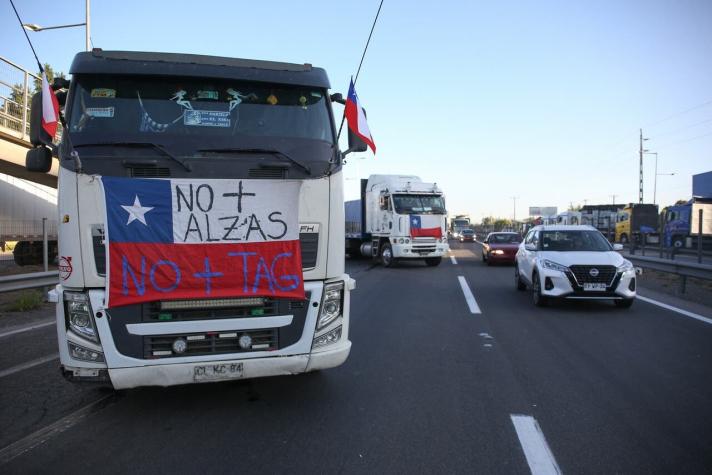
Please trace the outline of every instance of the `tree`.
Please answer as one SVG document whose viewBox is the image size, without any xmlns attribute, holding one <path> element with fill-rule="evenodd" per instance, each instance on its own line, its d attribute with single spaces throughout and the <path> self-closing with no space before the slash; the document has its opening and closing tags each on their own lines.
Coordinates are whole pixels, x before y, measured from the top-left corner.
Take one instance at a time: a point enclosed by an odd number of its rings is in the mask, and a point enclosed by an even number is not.
<svg viewBox="0 0 712 475">
<path fill-rule="evenodd" d="M 21 131 L 22 110 L 25 98 L 24 84 L 14 84 L 9 96 L 2 106 L 2 110 L 8 115 L 16 118 L 16 120 L 8 119 L 4 120 L 2 124 L 8 128 L 18 131 Z M 66 77 L 64 72 L 55 73 L 51 65 L 45 62 L 44 69 L 50 84 L 55 77 L 64 78 Z M 32 89 L 28 98 L 28 107 L 30 103 L 31 96 L 40 91 L 42 82 L 41 77 L 32 79 Z"/>
<path fill-rule="evenodd" d="M 512 223 L 511 220 L 503 218 L 498 218 L 494 220 L 494 227 L 495 231 L 500 231 L 511 226 Z"/>
</svg>

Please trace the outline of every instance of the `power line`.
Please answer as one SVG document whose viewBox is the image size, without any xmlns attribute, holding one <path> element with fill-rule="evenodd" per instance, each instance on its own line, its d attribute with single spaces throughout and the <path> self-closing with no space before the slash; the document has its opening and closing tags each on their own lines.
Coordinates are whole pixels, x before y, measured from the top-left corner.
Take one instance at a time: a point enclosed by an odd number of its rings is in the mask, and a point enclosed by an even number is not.
<svg viewBox="0 0 712 475">
<path fill-rule="evenodd" d="M 663 136 L 672 135 L 677 133 L 681 131 L 687 130 L 694 127 L 707 123 L 712 122 L 712 118 L 710 118 L 705 120 L 694 123 L 686 126 L 671 130 L 672 131 L 664 132 L 659 134 L 655 134 L 655 138 Z"/>
<path fill-rule="evenodd" d="M 664 144 L 661 146 L 656 146 L 655 149 L 658 150 L 663 148 L 667 148 L 673 145 L 676 145 L 688 142 L 702 138 L 712 135 L 712 132 L 708 132 L 708 133 L 700 135 L 686 139 L 681 140 Z"/>
<path fill-rule="evenodd" d="M 649 128 L 651 127 L 667 121 L 671 119 L 687 113 L 701 108 L 707 105 L 712 104 L 712 98 L 710 100 L 679 112 L 675 113 L 660 120 L 646 125 L 645 128 Z"/>
<path fill-rule="evenodd" d="M 369 46 L 372 35 L 379 17 L 382 6 L 384 0 L 381 0 L 376 14 L 365 46 L 360 60 L 356 75 L 353 81 L 354 87 L 358 79 L 360 72 L 367 50 Z M 341 134 L 345 119 L 345 108 L 344 110 L 339 129 L 337 135 L 337 142 Z"/>
</svg>

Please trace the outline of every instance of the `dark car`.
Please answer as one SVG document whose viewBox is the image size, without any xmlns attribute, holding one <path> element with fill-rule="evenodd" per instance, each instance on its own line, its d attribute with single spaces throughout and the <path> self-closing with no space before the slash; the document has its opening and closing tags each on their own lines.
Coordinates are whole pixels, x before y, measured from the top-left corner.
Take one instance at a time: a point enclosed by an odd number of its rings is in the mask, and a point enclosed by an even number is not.
<svg viewBox="0 0 712 475">
<path fill-rule="evenodd" d="M 460 232 L 459 241 L 460 242 L 474 242 L 475 240 L 475 234 L 473 230 L 469 229 L 465 229 Z"/>
<path fill-rule="evenodd" d="M 517 252 L 522 239 L 520 234 L 512 232 L 495 232 L 488 235 L 483 244 L 482 258 L 483 262 L 487 262 L 488 265 L 499 262 L 508 263 L 514 263 Z"/>
</svg>

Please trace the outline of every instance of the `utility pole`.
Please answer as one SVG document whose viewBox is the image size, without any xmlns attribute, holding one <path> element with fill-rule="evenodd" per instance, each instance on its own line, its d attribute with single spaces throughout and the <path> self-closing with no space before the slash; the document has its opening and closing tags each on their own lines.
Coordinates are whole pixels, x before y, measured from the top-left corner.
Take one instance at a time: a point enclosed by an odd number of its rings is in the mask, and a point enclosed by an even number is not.
<svg viewBox="0 0 712 475">
<path fill-rule="evenodd" d="M 615 200 L 617 195 L 615 194 L 611 194 L 613 195 L 608 195 L 612 197 L 612 204 L 615 205 Z"/>
<path fill-rule="evenodd" d="M 518 197 L 514 196 L 515 197 L 511 197 L 513 201 L 513 225 L 515 221 L 516 223 L 516 201 Z"/>
<path fill-rule="evenodd" d="M 643 156 L 646 151 L 643 147 L 643 142 L 649 139 L 643 137 L 642 130 L 640 128 L 640 134 L 639 157 L 639 203 L 642 204 L 644 199 L 643 190 Z"/>
</svg>

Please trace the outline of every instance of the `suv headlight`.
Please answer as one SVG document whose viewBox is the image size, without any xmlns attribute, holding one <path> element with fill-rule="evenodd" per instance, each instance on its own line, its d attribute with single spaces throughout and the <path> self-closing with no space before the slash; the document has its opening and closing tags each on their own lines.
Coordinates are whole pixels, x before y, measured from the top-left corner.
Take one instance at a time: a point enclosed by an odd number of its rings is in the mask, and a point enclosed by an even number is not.
<svg viewBox="0 0 712 475">
<path fill-rule="evenodd" d="M 623 273 L 631 271 L 634 271 L 634 267 L 632 263 L 628 260 L 624 260 L 623 263 L 616 269 L 620 272 Z"/>
<path fill-rule="evenodd" d="M 342 310 L 344 289 L 344 281 L 329 283 L 324 286 L 324 292 L 322 297 L 322 301 L 316 330 L 320 330 L 332 322 L 342 314 Z"/>
<path fill-rule="evenodd" d="M 99 339 L 94 322 L 88 295 L 82 292 L 74 292 L 64 291 L 64 302 L 65 318 L 67 327 L 76 334 L 94 342 L 99 343 Z"/>
<path fill-rule="evenodd" d="M 540 260 L 541 266 L 547 269 L 554 270 L 562 272 L 568 272 L 569 268 L 565 266 L 555 262 L 547 259 Z"/>
</svg>

